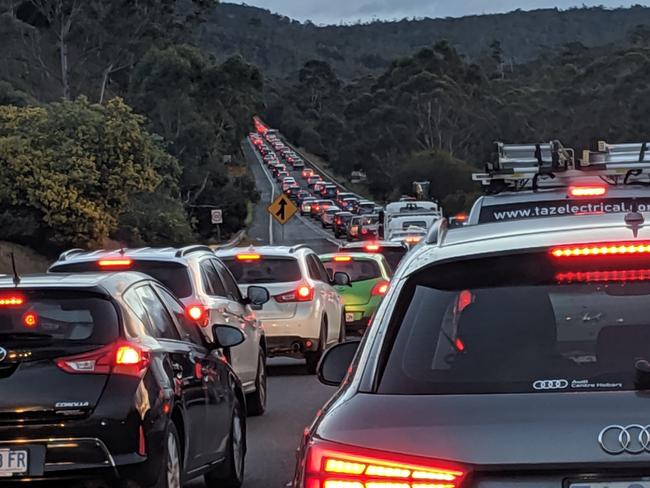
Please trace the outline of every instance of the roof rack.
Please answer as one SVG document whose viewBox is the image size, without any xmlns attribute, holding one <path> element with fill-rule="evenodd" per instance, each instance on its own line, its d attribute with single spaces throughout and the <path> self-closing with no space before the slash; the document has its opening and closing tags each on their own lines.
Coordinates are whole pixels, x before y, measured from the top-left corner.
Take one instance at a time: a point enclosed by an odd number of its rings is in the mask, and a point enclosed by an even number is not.
<svg viewBox="0 0 650 488">
<path fill-rule="evenodd" d="M 184 257 L 192 253 L 199 252 L 208 252 L 213 254 L 212 249 L 205 245 L 191 245 L 182 248 L 177 251 L 175 257 L 179 258 Z"/>
<path fill-rule="evenodd" d="M 474 173 L 471 178 L 497 191 L 527 189 L 537 190 L 541 184 L 545 187 L 564 187 L 568 185 L 567 179 L 573 180 L 583 177 L 600 178 L 611 184 L 625 184 L 629 182 L 630 177 L 650 173 L 650 152 L 647 143 L 609 144 L 604 141 L 598 141 L 597 151 L 582 151 L 582 160 L 576 160 L 573 149 L 564 147 L 558 140 L 547 143 L 523 144 L 510 144 L 496 143 L 496 158 L 486 165 L 486 173 Z"/>
<path fill-rule="evenodd" d="M 74 248 L 63 252 L 60 254 L 58 260 L 60 261 L 64 261 L 74 254 L 85 252 L 85 250 L 80 248 Z"/>
<path fill-rule="evenodd" d="M 296 252 L 301 249 L 307 249 L 311 248 L 307 245 L 305 244 L 297 244 L 299 245 L 292 246 L 289 250 L 290 253 L 292 254 Z"/>
</svg>

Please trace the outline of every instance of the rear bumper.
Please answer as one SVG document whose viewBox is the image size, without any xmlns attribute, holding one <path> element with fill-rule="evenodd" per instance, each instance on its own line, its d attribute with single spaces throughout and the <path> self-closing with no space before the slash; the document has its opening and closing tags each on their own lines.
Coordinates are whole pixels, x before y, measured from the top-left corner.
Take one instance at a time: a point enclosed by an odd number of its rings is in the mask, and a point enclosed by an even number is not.
<svg viewBox="0 0 650 488">
<path fill-rule="evenodd" d="M 379 304 L 380 300 L 375 300 L 373 296 L 369 303 L 361 305 L 349 305 L 345 306 L 345 324 L 346 332 L 362 334 L 368 326 L 372 316 Z M 353 320 L 348 320 L 350 314 L 353 314 Z"/>
<path fill-rule="evenodd" d="M 267 348 L 269 357 L 276 357 L 281 356 L 299 358 L 304 358 L 306 352 L 310 352 L 317 351 L 319 346 L 319 338 L 305 338 L 297 336 L 276 336 L 274 337 L 267 337 Z"/>
</svg>

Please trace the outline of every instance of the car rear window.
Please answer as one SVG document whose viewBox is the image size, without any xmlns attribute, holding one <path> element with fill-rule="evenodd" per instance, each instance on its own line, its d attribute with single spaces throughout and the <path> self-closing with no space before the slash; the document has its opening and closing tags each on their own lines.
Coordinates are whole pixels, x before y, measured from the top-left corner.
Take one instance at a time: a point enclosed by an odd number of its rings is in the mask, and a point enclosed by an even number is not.
<svg viewBox="0 0 650 488">
<path fill-rule="evenodd" d="M 300 281 L 302 277 L 299 265 L 297 260 L 293 258 L 275 257 L 267 257 L 263 256 L 259 259 L 255 260 L 239 260 L 233 257 L 221 259 L 230 270 L 236 280 L 240 284 L 248 284 L 283 283 Z"/>
<path fill-rule="evenodd" d="M 560 267 L 546 254 L 465 261 L 428 268 L 410 278 L 403 289 L 385 344 L 383 371 L 378 392 L 390 394 L 454 394 L 607 391 L 630 390 L 637 388 L 635 364 L 639 359 L 650 360 L 650 280 L 650 270 L 630 268 L 612 270 L 589 266 Z"/>
<path fill-rule="evenodd" d="M 16 344 L 52 345 L 68 343 L 102 345 L 114 341 L 119 335 L 119 327 L 118 316 L 114 305 L 108 300 L 97 295 L 82 292 L 24 291 L 17 292 L 1 290 L 0 297 L 5 298 L 9 295 L 21 297 L 23 301 L 21 305 L 0 306 L 0 341 L 4 346 Z"/>
<path fill-rule="evenodd" d="M 182 299 L 191 296 L 193 292 L 192 284 L 189 271 L 184 264 L 171 261 L 156 261 L 134 260 L 127 270 L 141 272 L 148 275 L 164 284 L 176 297 Z M 107 269 L 103 270 L 94 260 L 89 262 L 74 262 L 57 264 L 50 269 L 51 272 L 84 272 L 115 271 L 115 269 Z"/>
<path fill-rule="evenodd" d="M 390 247 L 380 248 L 380 253 L 383 255 L 393 271 L 396 269 L 404 256 L 406 254 L 407 250 L 403 248 Z"/>
<path fill-rule="evenodd" d="M 344 272 L 348 274 L 352 282 L 357 282 L 380 278 L 382 276 L 380 267 L 376 261 L 368 259 L 358 260 L 353 259 L 350 261 L 341 261 L 341 262 L 332 260 L 323 262 L 323 265 L 331 276 L 337 272 Z"/>
</svg>

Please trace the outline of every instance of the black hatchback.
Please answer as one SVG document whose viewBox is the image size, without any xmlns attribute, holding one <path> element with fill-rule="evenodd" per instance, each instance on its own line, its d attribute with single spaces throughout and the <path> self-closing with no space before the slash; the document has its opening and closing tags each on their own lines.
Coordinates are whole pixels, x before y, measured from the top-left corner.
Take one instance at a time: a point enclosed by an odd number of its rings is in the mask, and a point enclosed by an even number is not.
<svg viewBox="0 0 650 488">
<path fill-rule="evenodd" d="M 244 399 L 238 380 L 221 351 L 244 341 L 243 334 L 234 327 L 214 325 L 219 350 L 205 344 L 202 336 L 181 305 L 166 288 L 146 275 L 132 272 L 126 273 L 70 275 L 38 275 L 23 277 L 17 286 L 11 278 L 0 278 L 0 481 L 44 481 L 48 487 L 61 480 L 68 487 L 78 482 L 108 485 L 178 488 L 187 480 L 204 474 L 209 487 L 237 487 L 242 484 L 246 449 Z"/>
</svg>

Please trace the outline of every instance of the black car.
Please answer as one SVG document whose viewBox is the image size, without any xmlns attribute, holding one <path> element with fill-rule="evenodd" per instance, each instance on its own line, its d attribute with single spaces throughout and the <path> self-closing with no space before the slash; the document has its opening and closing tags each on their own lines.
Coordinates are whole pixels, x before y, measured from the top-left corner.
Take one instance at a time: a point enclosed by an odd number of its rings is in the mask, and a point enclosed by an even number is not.
<svg viewBox="0 0 650 488">
<path fill-rule="evenodd" d="M 354 215 L 351 212 L 343 211 L 335 214 L 332 226 L 334 234 L 336 238 L 346 235 L 346 228 L 348 223 Z"/>
<path fill-rule="evenodd" d="M 0 277 L 0 383 L 3 394 L 0 398 L 0 481 L 43 481 L 46 487 L 61 481 L 67 487 L 79 482 L 151 487 L 180 488 L 182 481 L 203 475 L 211 487 L 238 487 L 242 485 L 246 444 L 245 399 L 238 379 L 225 359 L 222 349 L 239 345 L 244 339 L 242 332 L 230 326 L 213 325 L 218 344 L 207 346 L 196 324 L 188 319 L 183 307 L 162 284 L 141 273 L 33 275 L 21 278 L 16 286 L 12 278 Z"/>
</svg>

